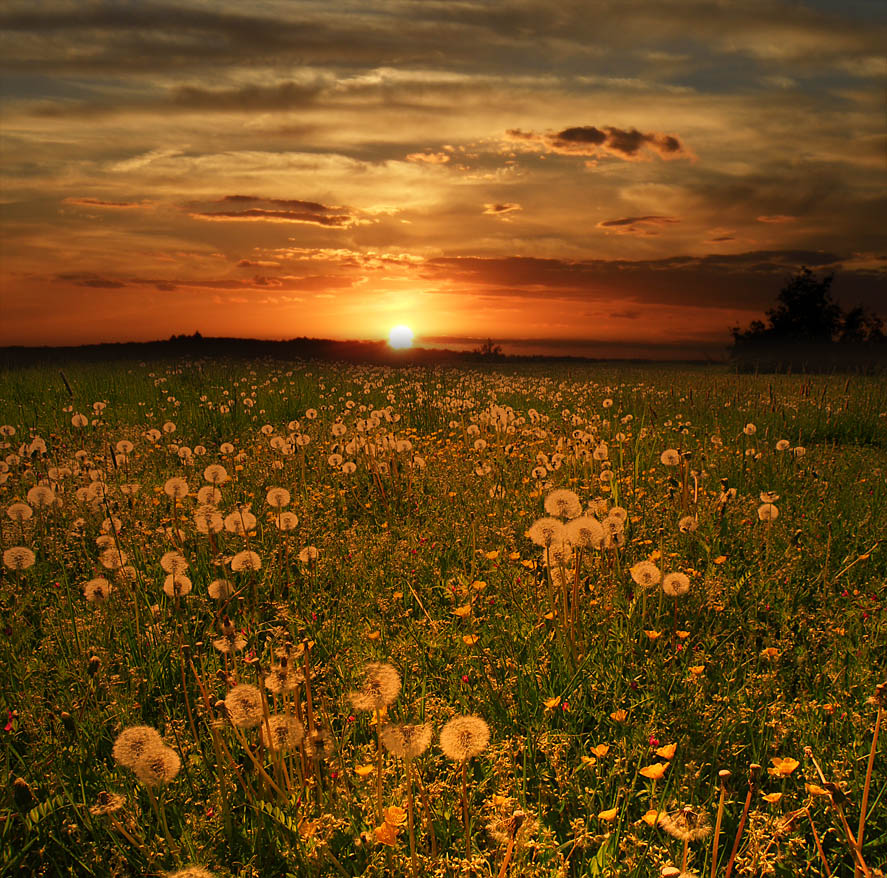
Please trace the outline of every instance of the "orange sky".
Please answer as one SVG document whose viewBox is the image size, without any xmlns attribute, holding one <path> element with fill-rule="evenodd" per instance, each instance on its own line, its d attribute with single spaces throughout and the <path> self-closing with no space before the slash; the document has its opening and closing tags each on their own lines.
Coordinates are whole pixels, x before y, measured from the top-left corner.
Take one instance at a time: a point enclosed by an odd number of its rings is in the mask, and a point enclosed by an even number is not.
<svg viewBox="0 0 887 878">
<path fill-rule="evenodd" d="M 613 354 L 623 342 L 675 356 L 716 352 L 729 340 L 729 327 L 760 317 L 789 273 L 802 264 L 837 273 L 833 290 L 839 301 L 887 312 L 884 137 L 885 15 L 869 2 L 576 2 L 285 2 L 156 5 L 13 1 L 0 14 L 4 88 L 2 138 L 2 344 L 45 344 L 154 339 L 180 332 L 261 337 L 381 338 L 400 322 L 414 328 L 418 343 L 467 344 L 480 337 L 540 349 Z"/>
</svg>

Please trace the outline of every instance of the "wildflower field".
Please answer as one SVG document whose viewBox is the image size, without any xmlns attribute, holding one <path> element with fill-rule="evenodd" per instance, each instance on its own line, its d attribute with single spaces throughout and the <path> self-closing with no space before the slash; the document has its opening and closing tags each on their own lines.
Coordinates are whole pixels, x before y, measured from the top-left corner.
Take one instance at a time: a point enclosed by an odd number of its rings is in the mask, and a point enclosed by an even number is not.
<svg viewBox="0 0 887 878">
<path fill-rule="evenodd" d="M 499 366 L 456 369 L 233 361 L 123 362 L 9 370 L 0 375 L 0 510 L 3 559 L 0 593 L 0 715 L 5 781 L 0 805 L 0 875 L 99 876 L 639 876 L 875 876 L 887 862 L 887 689 L 887 381 L 872 376 L 735 376 L 722 367 Z"/>
</svg>

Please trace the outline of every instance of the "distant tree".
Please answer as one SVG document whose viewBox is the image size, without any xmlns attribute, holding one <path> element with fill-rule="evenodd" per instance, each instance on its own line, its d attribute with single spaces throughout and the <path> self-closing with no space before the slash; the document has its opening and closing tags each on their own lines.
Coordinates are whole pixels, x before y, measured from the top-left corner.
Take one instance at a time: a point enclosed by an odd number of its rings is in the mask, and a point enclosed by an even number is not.
<svg viewBox="0 0 887 878">
<path fill-rule="evenodd" d="M 489 338 L 478 348 L 474 349 L 473 353 L 479 356 L 489 359 L 500 359 L 503 355 L 501 345 L 494 344 L 491 338 Z"/>
<path fill-rule="evenodd" d="M 830 289 L 834 278 L 832 274 L 819 278 L 808 267 L 802 267 L 800 271 L 790 278 L 779 293 L 777 305 L 767 312 L 771 333 L 781 339 L 807 341 L 832 341 L 841 328 L 841 310 L 831 297 Z"/>
</svg>

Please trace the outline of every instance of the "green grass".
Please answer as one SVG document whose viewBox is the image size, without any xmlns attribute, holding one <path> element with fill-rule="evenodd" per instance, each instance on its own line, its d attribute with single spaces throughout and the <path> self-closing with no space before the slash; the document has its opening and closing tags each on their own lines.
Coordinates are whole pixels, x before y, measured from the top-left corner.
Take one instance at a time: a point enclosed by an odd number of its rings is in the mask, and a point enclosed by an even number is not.
<svg viewBox="0 0 887 878">
<path fill-rule="evenodd" d="M 688 806 L 716 820 L 719 769 L 731 770 L 716 870 L 723 875 L 744 807 L 750 763 L 763 765 L 732 874 L 826 875 L 812 835 L 814 825 L 833 875 L 853 875 L 853 858 L 830 798 L 810 794 L 804 783 L 822 785 L 813 760 L 849 795 L 846 816 L 855 834 L 878 707 L 867 702 L 885 677 L 887 382 L 869 377 L 734 375 L 720 368 L 533 366 L 467 370 L 207 361 L 32 368 L 0 374 L 0 423 L 15 427 L 2 452 L 9 466 L 0 490 L 3 547 L 28 546 L 37 562 L 25 571 L 3 568 L 0 592 L 0 705 L 7 781 L 0 818 L 0 875 L 160 875 L 197 862 L 216 875 L 409 875 L 408 828 L 400 828 L 393 848 L 375 843 L 377 782 L 354 771 L 376 763 L 375 729 L 347 700 L 368 661 L 390 662 L 404 681 L 387 721 L 432 723 L 434 744 L 415 762 L 424 795 L 415 798 L 419 872 L 425 875 L 499 875 L 507 855 L 508 822 L 518 810 L 527 815 L 506 868 L 509 876 L 658 876 L 664 864 L 681 865 L 684 843 L 640 818 Z M 222 611 L 206 587 L 223 573 L 240 591 L 223 610 L 247 639 L 230 676 L 255 684 L 283 643 L 308 644 L 313 710 L 333 738 L 333 751 L 300 781 L 298 752 L 285 775 L 247 730 L 256 757 L 284 795 L 263 778 L 215 701 L 226 695 L 225 661 L 211 643 L 219 637 Z M 624 547 L 583 552 L 576 592 L 550 587 L 541 549 L 525 535 L 556 487 L 627 509 Z M 152 799 L 131 770 L 115 763 L 110 750 L 121 729 L 153 725 L 182 761 L 181 772 Z M 437 744 L 440 727 L 456 713 L 476 713 L 490 725 L 490 746 L 468 763 L 473 865 L 464 864 L 459 765 L 448 761 Z M 212 541 L 194 527 L 195 495 L 211 462 L 224 465 L 232 479 L 221 487 L 223 516 L 248 503 L 259 521 L 248 539 L 223 530 Z M 881 743 L 873 763 L 863 855 L 870 869 L 887 862 L 887 771 Z M 692 589 L 679 600 L 635 585 L 629 568 L 651 557 L 663 573 L 684 571 Z M 109 514 L 122 521 L 118 545 L 136 577 L 130 585 L 102 566 L 96 541 Z M 193 591 L 176 601 L 164 594 L 160 556 L 176 547 L 186 556 Z M 18 524 L 5 513 L 40 481 L 51 482 L 58 502 Z M 275 485 L 289 489 L 299 526 L 281 533 L 264 496 Z M 384 756 L 383 804 L 408 807 L 402 762 Z M 274 449 L 261 427 L 285 438 L 294 419 L 311 442 L 287 456 Z M 344 446 L 356 436 L 410 441 L 411 449 L 364 451 Z M 689 845 L 689 868 L 710 875 L 712 835 Z M 248 545 L 263 561 L 257 572 L 233 573 L 224 563 Z M 103 606 L 85 601 L 82 586 L 98 575 L 115 585 Z M 114 818 L 90 813 L 102 790 L 126 797 Z M 779 516 L 769 526 L 757 516 L 761 491 L 776 491 Z M 162 488 L 173 475 L 187 479 L 190 495 L 174 503 Z M 355 421 L 387 408 L 390 419 L 358 435 Z M 688 454 L 684 470 L 659 462 L 669 447 Z M 603 440 L 609 446 L 610 483 L 592 453 Z M 787 776 L 769 774 L 775 756 L 799 762 Z M 108 483 L 105 500 L 79 493 L 98 477 Z M 493 406 L 507 406 L 509 431 L 495 429 Z M 358 466 L 348 475 L 327 460 L 335 451 Z M 143 434 L 171 422 L 176 428 L 152 443 Z M 170 448 L 206 448 L 188 464 Z M 120 440 L 134 443 L 127 460 L 111 459 Z M 315 566 L 297 560 L 306 545 L 320 551 Z M 35 435 L 46 441 L 46 453 L 23 451 Z M 677 521 L 695 515 L 699 529 L 682 534 Z M 661 781 L 640 770 L 669 761 Z M 330 429 L 337 419 L 348 428 L 340 439 Z M 75 412 L 97 422 L 74 428 Z M 670 761 L 654 751 L 676 744 Z M 725 484 L 737 495 L 720 504 Z"/>
</svg>

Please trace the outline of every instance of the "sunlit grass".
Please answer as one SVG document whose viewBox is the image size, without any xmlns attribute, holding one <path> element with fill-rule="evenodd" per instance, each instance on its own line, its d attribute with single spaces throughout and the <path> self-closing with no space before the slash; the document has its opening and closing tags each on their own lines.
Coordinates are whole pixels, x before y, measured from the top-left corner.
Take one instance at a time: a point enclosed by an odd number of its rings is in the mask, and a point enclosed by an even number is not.
<svg viewBox="0 0 887 878">
<path fill-rule="evenodd" d="M 877 378 L 734 376 L 722 371 L 640 368 L 460 370 L 202 362 L 32 369 L 0 375 L 2 440 L 2 712 L 7 789 L 0 835 L 0 874 L 156 875 L 199 863 L 214 875 L 593 875 L 659 876 L 667 866 L 703 874 L 827 875 L 863 874 L 887 860 L 886 765 L 872 738 L 882 713 L 885 645 L 887 387 Z M 157 730 L 159 756 L 126 765 L 111 750 L 122 730 L 140 725 Z M 477 737 L 439 734 L 456 717 L 475 717 L 490 733 Z M 863 801 L 868 811 L 860 857 L 852 851 Z"/>
</svg>

